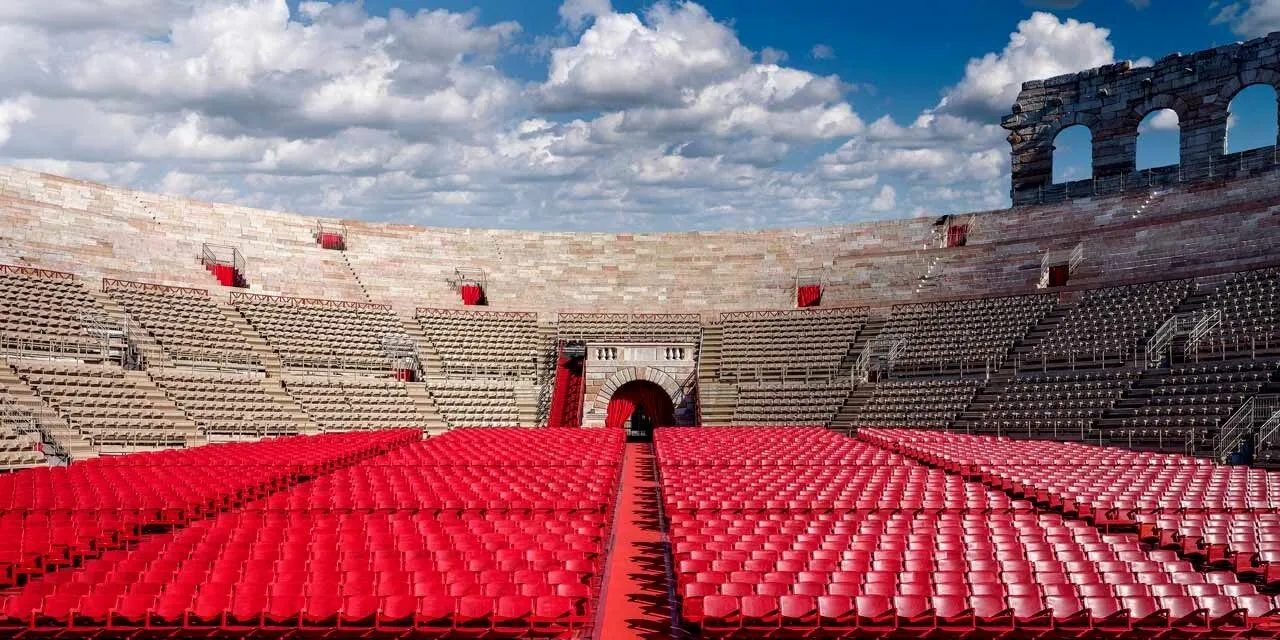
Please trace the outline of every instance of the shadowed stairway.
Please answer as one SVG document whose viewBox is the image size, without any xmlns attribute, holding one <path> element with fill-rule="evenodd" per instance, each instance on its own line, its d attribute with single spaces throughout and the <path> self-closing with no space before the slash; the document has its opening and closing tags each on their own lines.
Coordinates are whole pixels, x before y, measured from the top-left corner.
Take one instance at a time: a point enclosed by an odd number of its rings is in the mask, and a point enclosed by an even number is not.
<svg viewBox="0 0 1280 640">
<path fill-rule="evenodd" d="M 652 445 L 647 443 L 628 443 L 626 449 L 612 550 L 609 557 L 602 594 L 602 613 L 596 631 L 596 638 L 612 640 L 637 639 L 652 640 L 684 637 L 673 626 L 666 560 L 668 556 L 663 539 L 659 514 L 659 496 Z"/>
</svg>

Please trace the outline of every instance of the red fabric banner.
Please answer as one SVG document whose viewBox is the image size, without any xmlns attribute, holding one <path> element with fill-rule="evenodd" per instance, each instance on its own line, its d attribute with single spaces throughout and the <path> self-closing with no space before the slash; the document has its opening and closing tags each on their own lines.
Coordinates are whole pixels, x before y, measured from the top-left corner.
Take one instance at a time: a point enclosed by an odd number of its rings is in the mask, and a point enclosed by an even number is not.
<svg viewBox="0 0 1280 640">
<path fill-rule="evenodd" d="M 1049 267 L 1049 273 L 1048 286 L 1053 287 L 1064 286 L 1067 282 L 1069 278 L 1069 265 L 1064 264 L 1062 265 L 1054 265 Z"/>
<path fill-rule="evenodd" d="M 796 303 L 799 308 L 817 306 L 821 298 L 821 285 L 804 285 L 797 288 L 797 299 Z"/>
<path fill-rule="evenodd" d="M 320 234 L 319 242 L 322 248 L 326 249 L 339 250 L 344 249 L 344 239 L 341 234 L 324 232 Z"/>
<path fill-rule="evenodd" d="M 583 392 L 582 360 L 568 358 L 562 353 L 559 357 L 550 416 L 547 424 L 552 427 L 581 427 Z"/>
<path fill-rule="evenodd" d="M 606 428 L 624 428 L 638 407 L 652 420 L 654 427 L 674 425 L 674 409 L 671 399 L 661 387 L 651 382 L 643 381 L 632 381 L 619 388 L 610 400 L 608 405 L 605 424 Z"/>
<path fill-rule="evenodd" d="M 230 287 L 237 286 L 236 272 L 233 266 L 224 264 L 211 264 L 210 270 L 220 285 Z"/>
<path fill-rule="evenodd" d="M 460 289 L 462 299 L 465 305 L 479 305 L 483 303 L 484 297 L 482 288 L 478 285 L 474 284 L 463 284 Z"/>
<path fill-rule="evenodd" d="M 958 247 L 965 246 L 967 239 L 967 234 L 969 229 L 968 225 L 953 225 L 948 228 L 947 247 Z"/>
</svg>

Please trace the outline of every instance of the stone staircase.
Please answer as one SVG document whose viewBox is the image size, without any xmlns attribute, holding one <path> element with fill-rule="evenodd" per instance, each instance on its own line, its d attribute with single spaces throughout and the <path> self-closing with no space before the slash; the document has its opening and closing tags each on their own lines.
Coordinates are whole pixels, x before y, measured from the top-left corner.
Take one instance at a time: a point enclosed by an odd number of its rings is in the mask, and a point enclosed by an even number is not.
<svg viewBox="0 0 1280 640">
<path fill-rule="evenodd" d="M 260 381 L 266 392 L 279 407 L 283 411 L 287 414 L 296 425 L 300 434 L 313 434 L 321 432 L 321 428 L 294 399 L 283 386 L 278 378 L 265 378 Z"/>
<path fill-rule="evenodd" d="M 426 426 L 424 430 L 427 435 L 435 435 L 448 430 L 450 426 L 442 416 L 425 382 L 406 382 L 405 386 L 407 392 L 415 406 L 419 415 Z"/>
<path fill-rule="evenodd" d="M 262 365 L 267 377 L 278 380 L 281 376 L 283 367 L 282 362 L 278 354 L 243 315 L 234 306 L 219 304 L 219 308 L 223 314 L 239 332 L 244 340 L 254 351 Z"/>
<path fill-rule="evenodd" d="M 853 380 L 853 370 L 861 356 L 867 344 L 879 336 L 887 321 L 887 316 L 870 316 L 851 344 L 848 351 L 842 359 L 837 376 L 837 380 Z"/>
<path fill-rule="evenodd" d="M 443 361 L 438 352 L 416 319 L 411 317 L 399 316 L 400 323 L 405 333 L 413 340 L 417 350 L 420 372 L 424 379 L 442 379 L 446 377 L 444 372 Z"/>
<path fill-rule="evenodd" d="M 345 249 L 342 251 L 338 252 L 345 267 L 359 287 L 365 302 L 373 302 L 365 285 L 355 270 L 348 257 Z"/>
<path fill-rule="evenodd" d="M 865 405 L 872 395 L 875 384 L 860 384 L 851 387 L 846 398 L 832 419 L 828 424 L 828 428 L 847 435 L 851 435 L 856 431 L 858 419 Z"/>
<path fill-rule="evenodd" d="M 558 358 L 557 347 L 558 329 L 555 323 L 539 321 L 537 332 L 537 351 L 538 357 L 535 380 L 536 396 L 535 421 L 529 424 L 544 425 L 549 421 L 551 406 L 554 395 L 555 374 Z"/>
<path fill-rule="evenodd" d="M 719 375 L 723 344 L 723 326 L 718 324 L 703 326 L 701 348 L 698 361 L 698 389 L 702 424 L 708 426 L 729 425 L 733 424 L 736 411 L 738 395 L 736 386 L 719 380 Z"/>
<path fill-rule="evenodd" d="M 514 390 L 517 410 L 519 414 L 520 426 L 532 427 L 538 425 L 538 411 L 539 389 L 537 384 L 531 381 L 522 381 L 517 383 Z"/>
<path fill-rule="evenodd" d="M 186 446 L 198 446 L 206 443 L 204 436 L 199 434 L 198 426 L 154 383 L 149 374 L 144 371 L 125 370 L 124 375 L 125 379 L 132 386 L 145 394 L 147 406 L 162 414 L 173 430 L 186 433 Z"/>
<path fill-rule="evenodd" d="M 84 435 L 69 425 L 56 410 L 44 403 L 36 392 L 20 378 L 12 368 L 5 363 L 0 369 L 0 390 L 3 390 L 18 408 L 31 411 L 36 418 L 43 435 L 44 443 L 53 446 L 59 455 L 71 461 L 79 461 L 99 457 L 99 452 Z"/>
</svg>

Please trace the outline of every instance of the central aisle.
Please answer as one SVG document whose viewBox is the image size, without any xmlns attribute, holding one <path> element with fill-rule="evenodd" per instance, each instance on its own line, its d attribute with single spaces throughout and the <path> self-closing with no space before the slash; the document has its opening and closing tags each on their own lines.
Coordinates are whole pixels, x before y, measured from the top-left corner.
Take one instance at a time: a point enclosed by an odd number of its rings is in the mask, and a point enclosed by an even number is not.
<svg viewBox="0 0 1280 640">
<path fill-rule="evenodd" d="M 602 613 L 598 625 L 598 638 L 611 640 L 638 639 L 648 640 L 669 639 L 673 637 L 668 578 L 659 513 L 659 496 L 655 473 L 655 461 L 650 444 L 628 443 L 626 447 L 612 548 L 607 564 L 601 596 Z"/>
</svg>

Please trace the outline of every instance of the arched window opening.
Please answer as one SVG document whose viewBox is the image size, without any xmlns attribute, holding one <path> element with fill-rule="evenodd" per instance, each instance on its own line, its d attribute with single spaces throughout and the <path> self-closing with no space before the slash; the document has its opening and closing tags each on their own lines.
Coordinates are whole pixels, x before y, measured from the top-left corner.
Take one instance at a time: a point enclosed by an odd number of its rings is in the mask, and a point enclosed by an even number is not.
<svg viewBox="0 0 1280 640">
<path fill-rule="evenodd" d="M 1244 88 L 1235 95 L 1229 104 L 1225 153 L 1233 153 L 1258 148 L 1277 145 L 1277 94 L 1275 88 L 1264 84 L 1255 84 Z"/>
<path fill-rule="evenodd" d="M 1074 125 L 1060 131 L 1054 139 L 1052 164 L 1053 168 L 1053 183 L 1058 184 L 1093 178 L 1092 155 L 1092 133 L 1089 128 L 1083 125 Z"/>
<path fill-rule="evenodd" d="M 1136 169 L 1141 170 L 1179 164 L 1180 157 L 1180 122 L 1177 114 L 1174 110 L 1166 108 L 1148 112 L 1139 125 L 1136 146 Z"/>
</svg>

